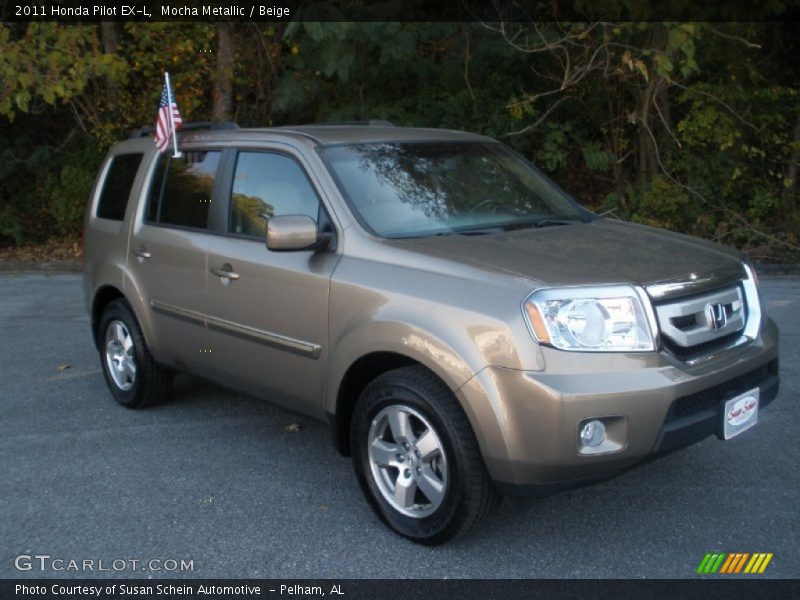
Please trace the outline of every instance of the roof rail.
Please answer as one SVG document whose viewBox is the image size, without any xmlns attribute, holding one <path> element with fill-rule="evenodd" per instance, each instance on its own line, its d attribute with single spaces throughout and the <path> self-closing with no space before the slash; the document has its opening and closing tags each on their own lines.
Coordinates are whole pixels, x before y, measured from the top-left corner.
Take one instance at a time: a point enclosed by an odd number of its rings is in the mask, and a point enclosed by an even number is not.
<svg viewBox="0 0 800 600">
<path fill-rule="evenodd" d="M 391 122 L 387 120 L 383 120 L 369 119 L 371 120 L 355 121 L 331 122 L 311 123 L 305 124 L 300 126 L 313 126 L 317 127 L 322 126 L 366 126 L 389 127 L 394 127 L 395 125 Z"/>
<path fill-rule="evenodd" d="M 238 129 L 238 125 L 234 122 L 223 122 L 202 121 L 198 122 L 183 123 L 179 130 L 199 130 L 203 129 L 212 130 L 223 130 Z M 130 132 L 129 138 L 137 138 L 149 136 L 155 133 L 155 127 L 143 127 Z"/>
</svg>

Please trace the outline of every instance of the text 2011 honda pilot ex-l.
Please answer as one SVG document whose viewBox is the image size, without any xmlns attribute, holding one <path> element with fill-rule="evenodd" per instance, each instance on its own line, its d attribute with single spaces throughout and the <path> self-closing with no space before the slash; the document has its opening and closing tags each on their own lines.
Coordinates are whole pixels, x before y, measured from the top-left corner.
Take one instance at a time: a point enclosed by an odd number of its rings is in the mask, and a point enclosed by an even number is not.
<svg viewBox="0 0 800 600">
<path fill-rule="evenodd" d="M 636 463 L 712 435 L 727 440 L 750 429 L 778 391 L 778 330 L 764 312 L 754 268 L 734 250 L 671 232 L 599 217 L 581 206 L 522 157 L 492 139 L 458 131 L 406 128 L 372 123 L 243 129 L 228 125 L 183 130 L 179 155 L 157 153 L 151 134 L 143 130 L 114 146 L 102 166 L 85 217 L 85 297 L 105 377 L 114 398 L 125 407 L 142 408 L 167 398 L 173 372 L 190 372 L 330 423 L 337 450 L 351 457 L 357 478 L 373 510 L 395 531 L 423 544 L 438 544 L 479 525 L 502 495 L 515 499 L 607 477 Z"/>
</svg>

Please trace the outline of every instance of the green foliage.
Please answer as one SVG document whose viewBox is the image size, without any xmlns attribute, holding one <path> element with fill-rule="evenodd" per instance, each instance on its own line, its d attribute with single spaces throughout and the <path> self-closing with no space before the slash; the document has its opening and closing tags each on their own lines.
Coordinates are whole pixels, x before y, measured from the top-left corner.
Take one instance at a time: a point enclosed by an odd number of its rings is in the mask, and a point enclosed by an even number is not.
<svg viewBox="0 0 800 600">
<path fill-rule="evenodd" d="M 630 217 L 632 221 L 663 228 L 694 233 L 698 218 L 702 212 L 702 207 L 698 206 L 696 201 L 683 189 L 662 176 L 657 176 L 638 188 L 632 188 L 632 202 Z"/>
<path fill-rule="evenodd" d="M 80 96 L 84 91 L 88 81 L 95 77 L 106 76 L 113 80 L 123 76 L 123 61 L 118 56 L 100 53 L 95 28 L 91 26 L 77 26 L 67 27 L 54 23 L 43 23 L 31 22 L 22 33 L 12 29 L 10 25 L 0 24 L 0 115 L 12 120 L 19 114 L 38 111 L 44 107 L 68 102 Z"/>
<path fill-rule="evenodd" d="M 86 201 L 89 195 L 105 150 L 94 140 L 73 130 L 62 146 L 55 151 L 47 146 L 33 146 L 35 141 L 20 137 L 12 142 L 16 147 L 5 147 L 0 155 L 0 193 L 5 200 L 0 205 L 0 236 L 7 238 L 17 244 L 42 241 L 49 237 L 72 234 L 80 230 Z M 14 151 L 27 154 L 27 160 L 14 159 Z M 0 138 L 0 144 L 5 145 L 9 140 Z"/>
<path fill-rule="evenodd" d="M 73 141 L 65 150 L 59 170 L 46 171 L 38 182 L 38 186 L 42 191 L 41 201 L 44 206 L 45 217 L 52 220 L 52 227 L 56 234 L 65 235 L 79 230 L 83 219 L 86 200 L 89 196 L 99 166 L 103 157 L 103 153 L 95 142 L 87 139 Z"/>
<path fill-rule="evenodd" d="M 566 165 L 570 145 L 568 135 L 571 130 L 571 125 L 568 123 L 544 123 L 541 128 L 541 136 L 538 147 L 534 155 L 534 162 L 540 165 L 544 170 L 552 172 Z"/>
<path fill-rule="evenodd" d="M 328 22 L 236 23 L 233 81 L 235 118 L 244 127 L 305 122 L 387 119 L 398 124 L 472 130 L 508 143 L 556 179 L 583 204 L 598 211 L 612 210 L 617 216 L 733 244 L 764 260 L 797 260 L 800 231 L 800 193 L 790 174 L 800 152 L 798 139 L 800 38 L 791 23 L 729 23 L 587 22 L 526 24 L 436 23 L 344 22 L 333 18 Z M 127 130 L 153 123 L 165 69 L 170 72 L 185 120 L 207 120 L 211 115 L 217 29 L 214 23 L 117 23 L 114 50 L 106 54 L 100 26 L 32 23 L 25 25 L 0 25 L 0 178 L 0 243 L 20 243 L 79 231 L 83 207 L 103 153 Z M 647 16 L 645 8 L 632 0 L 582 2 L 585 13 Z"/>
<path fill-rule="evenodd" d="M 590 171 L 601 172 L 607 172 L 611 167 L 613 156 L 605 149 L 596 143 L 589 142 L 582 145 L 581 149 L 586 166 Z"/>
</svg>

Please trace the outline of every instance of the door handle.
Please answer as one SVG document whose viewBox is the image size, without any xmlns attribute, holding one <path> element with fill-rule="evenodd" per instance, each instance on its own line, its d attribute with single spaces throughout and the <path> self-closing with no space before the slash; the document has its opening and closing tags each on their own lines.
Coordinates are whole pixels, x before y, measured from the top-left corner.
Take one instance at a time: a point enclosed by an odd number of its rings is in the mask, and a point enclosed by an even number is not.
<svg viewBox="0 0 800 600">
<path fill-rule="evenodd" d="M 147 248 L 143 245 L 136 249 L 132 249 L 131 252 L 134 256 L 136 256 L 140 263 L 146 259 L 150 259 L 151 255 L 146 249 Z"/>
<path fill-rule="evenodd" d="M 223 279 L 234 280 L 238 280 L 240 276 L 238 273 L 234 272 L 230 264 L 226 263 L 221 267 L 212 267 L 210 270 L 213 274 Z"/>
</svg>

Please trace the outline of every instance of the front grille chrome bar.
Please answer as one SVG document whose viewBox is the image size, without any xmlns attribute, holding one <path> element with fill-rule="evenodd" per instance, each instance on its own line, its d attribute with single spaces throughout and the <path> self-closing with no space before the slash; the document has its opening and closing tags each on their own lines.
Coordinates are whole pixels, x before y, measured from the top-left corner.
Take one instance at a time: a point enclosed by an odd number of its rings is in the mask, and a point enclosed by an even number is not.
<svg viewBox="0 0 800 600">
<path fill-rule="evenodd" d="M 721 282 L 724 287 L 711 290 L 706 293 L 685 294 L 680 298 L 670 297 L 664 298 L 664 289 L 647 287 L 648 294 L 654 301 L 653 308 L 658 324 L 658 330 L 661 341 L 660 346 L 688 365 L 694 365 L 712 360 L 732 349 L 737 348 L 757 338 L 760 333 L 763 318 L 760 298 L 756 285 L 755 274 L 747 264 L 743 264 L 744 276 L 734 282 L 728 281 Z M 653 295 L 653 291 L 662 292 L 662 297 Z M 692 287 L 686 286 L 684 292 Z"/>
<path fill-rule="evenodd" d="M 716 292 L 661 304 L 655 307 L 661 332 L 680 346 L 687 348 L 710 342 L 730 335 L 743 329 L 746 321 L 742 290 L 739 285 Z"/>
</svg>

